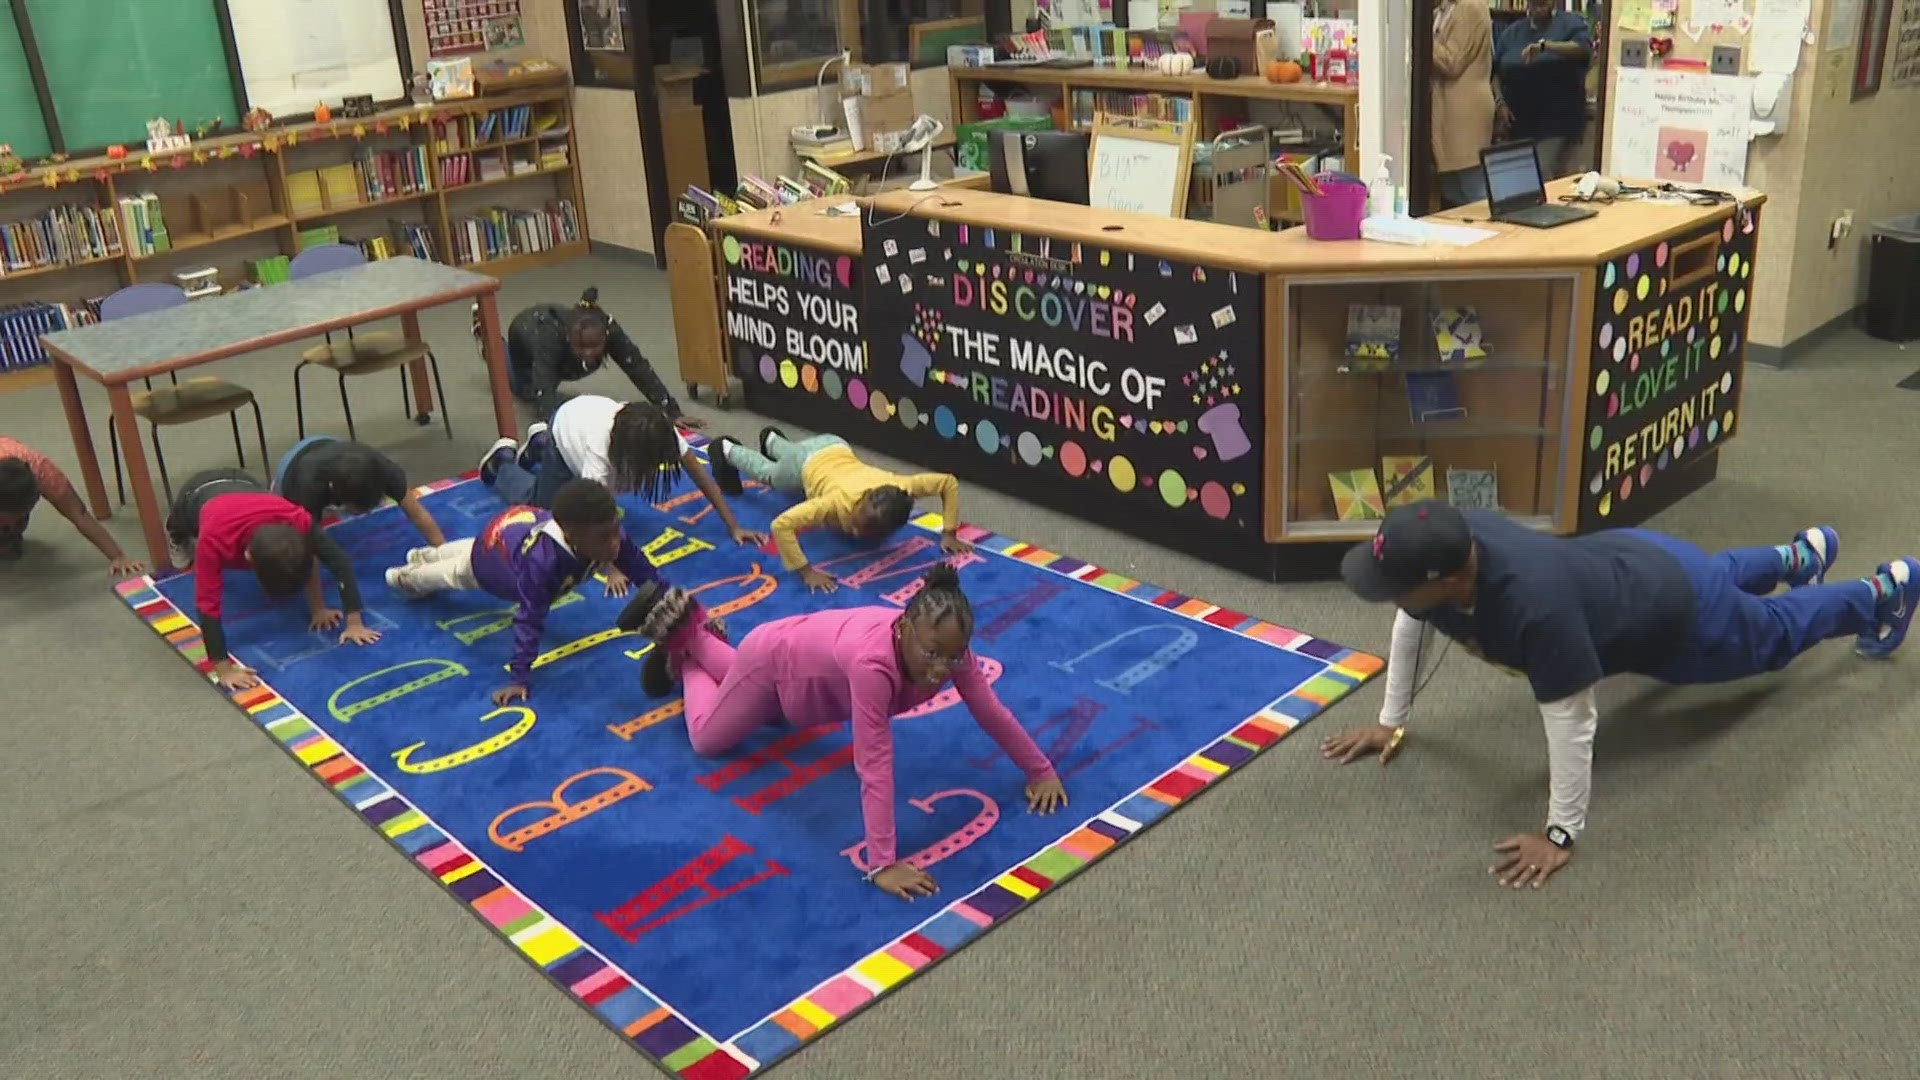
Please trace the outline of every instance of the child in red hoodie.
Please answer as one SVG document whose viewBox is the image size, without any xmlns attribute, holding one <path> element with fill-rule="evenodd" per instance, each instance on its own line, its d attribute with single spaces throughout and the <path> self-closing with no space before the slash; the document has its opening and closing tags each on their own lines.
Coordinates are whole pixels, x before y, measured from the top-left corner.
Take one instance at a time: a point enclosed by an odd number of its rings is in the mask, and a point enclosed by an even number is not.
<svg viewBox="0 0 1920 1080">
<path fill-rule="evenodd" d="M 305 589 L 314 630 L 330 629 L 342 623 L 343 611 L 326 606 L 315 559 L 326 565 L 338 582 L 345 622 L 340 642 L 365 645 L 379 641 L 381 634 L 363 624 L 361 599 L 351 562 L 339 544 L 318 528 L 308 511 L 269 491 L 265 485 L 241 470 L 224 469 L 198 473 L 177 493 L 166 525 L 170 549 L 176 564 L 186 563 L 194 568 L 196 605 L 208 657 L 222 686 L 236 690 L 258 686 L 258 676 L 229 655 L 221 621 L 225 570 L 251 568 L 269 596 L 285 596 Z"/>
</svg>

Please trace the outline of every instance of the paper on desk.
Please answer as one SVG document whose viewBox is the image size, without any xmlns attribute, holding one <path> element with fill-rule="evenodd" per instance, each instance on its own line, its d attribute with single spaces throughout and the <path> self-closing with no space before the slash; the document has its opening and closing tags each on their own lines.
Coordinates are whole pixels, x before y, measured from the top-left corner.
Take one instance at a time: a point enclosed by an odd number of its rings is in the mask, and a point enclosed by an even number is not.
<svg viewBox="0 0 1920 1080">
<path fill-rule="evenodd" d="M 1747 57 L 1749 69 L 1758 73 L 1790 74 L 1795 71 L 1809 15 L 1810 0 L 1756 0 Z"/>
<path fill-rule="evenodd" d="M 1498 235 L 1495 231 L 1443 223 L 1431 220 L 1377 216 L 1371 216 L 1363 219 L 1362 234 L 1364 239 L 1415 246 L 1467 246 Z"/>
</svg>

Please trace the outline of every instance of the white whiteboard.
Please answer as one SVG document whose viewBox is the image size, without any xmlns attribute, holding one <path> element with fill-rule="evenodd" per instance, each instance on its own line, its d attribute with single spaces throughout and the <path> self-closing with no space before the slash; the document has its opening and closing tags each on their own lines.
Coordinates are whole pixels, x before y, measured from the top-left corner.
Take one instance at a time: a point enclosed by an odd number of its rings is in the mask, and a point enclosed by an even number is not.
<svg viewBox="0 0 1920 1080">
<path fill-rule="evenodd" d="M 1609 130 L 1613 149 L 1608 162 L 1609 172 L 1628 181 L 1662 180 L 1721 189 L 1743 187 L 1750 135 L 1752 78 L 1622 67 L 1618 72 Z"/>
<path fill-rule="evenodd" d="M 279 116 L 311 113 L 320 101 L 337 108 L 347 95 L 370 94 L 378 103 L 407 97 L 407 82 L 400 68 L 388 0 L 230 0 L 228 5 L 249 104 Z"/>
<path fill-rule="evenodd" d="M 1103 129 L 1094 136 L 1089 202 L 1092 207 L 1179 218 L 1184 216 L 1184 169 L 1187 163 L 1186 147 L 1178 142 L 1137 138 Z"/>
</svg>

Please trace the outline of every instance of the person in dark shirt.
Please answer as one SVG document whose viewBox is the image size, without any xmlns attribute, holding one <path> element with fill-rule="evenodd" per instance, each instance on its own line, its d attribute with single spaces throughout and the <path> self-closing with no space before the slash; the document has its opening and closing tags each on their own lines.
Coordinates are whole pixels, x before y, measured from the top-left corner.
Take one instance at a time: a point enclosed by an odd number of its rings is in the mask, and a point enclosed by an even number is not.
<svg viewBox="0 0 1920 1080">
<path fill-rule="evenodd" d="M 1497 139 L 1534 140 L 1544 178 L 1549 180 L 1580 170 L 1571 160 L 1571 152 L 1580 145 L 1586 126 L 1586 79 L 1594 49 L 1592 29 L 1584 16 L 1560 9 L 1558 0 L 1527 0 L 1526 17 L 1512 21 L 1496 38 L 1494 52 Z"/>
<path fill-rule="evenodd" d="M 1503 885 L 1539 887 L 1569 860 L 1573 842 L 1585 826 L 1591 783 L 1591 750 L 1598 719 L 1594 688 L 1606 676 L 1631 672 L 1674 685 L 1725 682 L 1784 668 L 1798 655 L 1824 640 L 1853 635 L 1859 655 L 1887 659 L 1903 643 L 1920 599 L 1920 560 L 1908 557 L 1883 564 L 1868 578 L 1827 585 L 1825 578 L 1839 551 L 1838 531 L 1826 526 L 1805 529 L 1787 544 L 1710 553 L 1690 543 L 1646 530 L 1613 530 L 1568 540 L 1530 529 L 1494 512 L 1459 510 L 1443 502 L 1426 501 L 1390 511 L 1375 538 L 1347 552 L 1341 572 L 1350 590 L 1368 602 L 1393 602 L 1398 609 L 1389 656 L 1387 692 L 1379 723 L 1334 734 L 1322 743 L 1323 756 L 1343 762 L 1377 752 L 1385 763 L 1400 747 L 1413 696 L 1425 623 L 1473 654 L 1528 680 L 1546 726 L 1550 764 L 1550 797 L 1545 831 L 1516 835 L 1497 844 L 1496 874 Z"/>
<path fill-rule="evenodd" d="M 370 512 L 388 498 L 394 501 L 431 547 L 446 543 L 444 532 L 410 487 L 404 469 L 390 457 L 365 445 L 318 435 L 296 444 L 281 460 L 274 478 L 274 492 L 306 510 L 317 523 L 337 508 L 356 514 Z"/>
<path fill-rule="evenodd" d="M 523 310 L 508 324 L 507 341 L 510 388 L 515 397 L 533 407 L 539 421 L 547 422 L 568 398 L 560 384 L 585 378 L 610 359 L 627 376 L 642 395 L 683 427 L 698 429 L 704 426 L 697 418 L 687 417 L 645 357 L 620 326 L 598 304 L 598 289 L 589 287 L 575 305 L 541 304 Z M 477 339 L 482 331 L 476 315 L 473 329 Z"/>
</svg>

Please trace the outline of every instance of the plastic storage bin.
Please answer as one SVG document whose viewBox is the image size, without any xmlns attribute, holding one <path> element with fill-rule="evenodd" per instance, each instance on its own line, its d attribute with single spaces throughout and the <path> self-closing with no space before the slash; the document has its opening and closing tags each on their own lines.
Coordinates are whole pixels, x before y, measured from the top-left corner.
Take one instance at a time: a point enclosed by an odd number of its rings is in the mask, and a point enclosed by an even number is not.
<svg viewBox="0 0 1920 1080">
<path fill-rule="evenodd" d="M 1302 200 L 1307 231 L 1310 239 L 1331 241 L 1360 239 L 1367 206 L 1368 188 L 1357 181 L 1322 173 L 1314 179 L 1324 193 L 1319 196 L 1306 195 Z"/>
<path fill-rule="evenodd" d="M 1869 335 L 1886 341 L 1905 342 L 1920 338 L 1920 211 L 1876 222 L 1871 226 L 1866 330 Z"/>
</svg>

